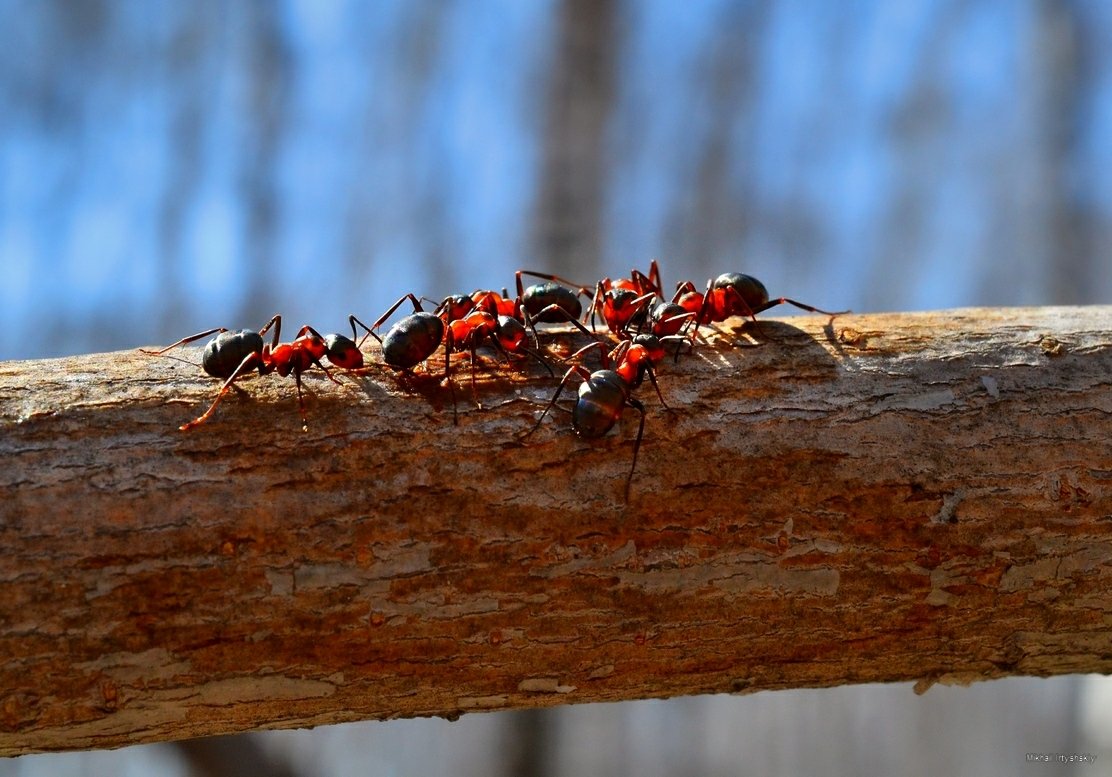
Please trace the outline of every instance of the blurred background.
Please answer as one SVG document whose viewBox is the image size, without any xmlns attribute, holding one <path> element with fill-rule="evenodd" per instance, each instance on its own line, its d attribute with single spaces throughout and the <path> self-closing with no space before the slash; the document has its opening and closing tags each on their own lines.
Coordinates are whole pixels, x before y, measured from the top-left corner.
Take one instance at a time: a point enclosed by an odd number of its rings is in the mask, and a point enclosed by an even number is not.
<svg viewBox="0 0 1112 777">
<path fill-rule="evenodd" d="M 337 331 L 352 312 L 369 321 L 406 291 L 432 296 L 512 285 L 516 268 L 548 270 L 585 283 L 660 259 L 666 285 L 738 270 L 759 276 L 771 291 L 830 309 L 909 310 L 963 306 L 1109 303 L 1112 299 L 1112 5 L 1098 0 L 368 0 L 0 0 L 0 359 L 25 359 L 162 344 L 211 326 L 258 327 L 277 311 L 291 321 Z M 982 774 L 1112 774 L 1112 688 L 1103 678 L 1008 679 L 970 688 L 936 688 L 917 698 L 906 684 L 672 700 L 357 725 L 0 762 L 0 775 L 605 775 Z M 1026 752 L 1103 753 L 1095 766 L 1027 765 Z"/>
</svg>

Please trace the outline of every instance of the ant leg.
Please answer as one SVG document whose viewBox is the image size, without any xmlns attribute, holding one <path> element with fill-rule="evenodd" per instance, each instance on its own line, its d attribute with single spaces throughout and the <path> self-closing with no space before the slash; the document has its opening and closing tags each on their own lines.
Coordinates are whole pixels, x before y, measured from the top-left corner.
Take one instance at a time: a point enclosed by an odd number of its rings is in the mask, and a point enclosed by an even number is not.
<svg viewBox="0 0 1112 777">
<path fill-rule="evenodd" d="M 761 322 L 755 318 L 756 313 L 768 308 L 763 307 L 753 310 L 733 286 L 728 286 L 722 289 L 727 301 L 723 306 L 727 313 L 734 311 L 752 321 L 758 331 L 763 337 L 767 337 L 761 327 Z M 735 339 L 728 333 L 716 326 L 711 322 L 705 324 L 722 336 L 726 338 L 736 347 L 753 347 L 753 343 L 748 343 Z M 711 292 L 708 285 L 708 299 Z"/>
<path fill-rule="evenodd" d="M 686 294 L 698 291 L 691 281 L 684 281 L 677 283 L 676 291 L 671 301 L 673 304 L 677 304 L 682 297 Z"/>
<path fill-rule="evenodd" d="M 218 327 L 183 338 L 178 341 L 159 350 L 137 349 L 142 353 L 149 355 L 160 355 L 174 348 L 185 345 L 208 336 L 229 331 L 226 327 Z"/>
<path fill-rule="evenodd" d="M 517 309 L 524 318 L 523 328 L 526 333 L 531 329 L 533 330 L 533 340 L 534 348 L 529 348 L 522 342 L 511 341 L 511 346 L 504 345 L 501 340 L 501 335 L 498 330 L 492 332 L 490 337 L 491 341 L 500 352 L 509 359 L 513 355 L 525 354 L 537 361 L 549 372 L 553 378 L 555 374 L 548 362 L 543 357 L 539 351 L 539 344 L 536 338 L 535 325 L 527 312 L 518 305 Z M 517 321 L 516 317 L 512 318 Z"/>
<path fill-rule="evenodd" d="M 451 354 L 454 349 L 454 340 L 451 327 L 446 327 L 444 347 L 445 351 L 445 379 L 448 384 L 453 407 L 453 425 L 458 425 L 458 413 L 456 396 L 450 370 Z"/>
<path fill-rule="evenodd" d="M 592 333 L 597 331 L 595 316 L 601 303 L 605 298 L 605 293 L 603 287 L 603 283 L 601 280 L 596 283 L 596 290 L 587 313 L 583 316 L 585 321 L 589 314 Z"/>
<path fill-rule="evenodd" d="M 246 356 L 235 370 L 222 386 L 216 398 L 205 412 L 194 420 L 178 427 L 182 431 L 186 431 L 204 422 L 211 416 L 222 399 L 234 382 L 244 374 L 257 366 L 259 355 L 253 352 Z"/>
<path fill-rule="evenodd" d="M 734 286 L 726 286 L 723 293 L 728 297 L 732 304 L 725 305 L 726 311 L 731 312 L 735 310 L 739 311 L 742 316 L 750 318 L 755 324 L 758 323 L 755 314 L 772 306 L 768 305 L 759 308 L 755 311 L 751 308 Z"/>
<path fill-rule="evenodd" d="M 710 325 L 710 319 L 714 307 L 710 304 L 713 280 L 708 279 L 706 291 L 703 293 L 698 312 L 694 319 L 694 327 L 691 338 L 693 346 L 695 338 L 699 335 L 699 326 Z M 689 293 L 697 293 L 694 285 L 690 280 L 677 285 L 677 292 L 672 302 L 677 303 L 682 296 Z M 707 311 L 709 306 L 711 310 Z"/>
<path fill-rule="evenodd" d="M 295 370 L 294 373 L 296 386 L 298 395 L 299 411 L 302 422 L 302 428 L 303 432 L 307 432 L 308 430 L 302 386 L 301 375 L 301 370 Z"/>
<path fill-rule="evenodd" d="M 643 313 L 647 314 L 646 306 L 651 304 L 658 296 L 655 292 L 650 292 L 636 298 L 627 304 L 633 309 L 629 314 L 626 321 L 619 330 L 621 331 L 614 333 L 632 340 L 633 335 L 629 328 L 634 324 L 634 319 L 640 317 Z M 644 315 L 638 324 L 638 334 L 642 333 L 645 321 L 649 315 Z"/>
<path fill-rule="evenodd" d="M 281 327 L 281 314 L 277 314 L 271 318 L 263 328 L 259 330 L 259 335 L 262 336 L 273 327 L 274 331 L 271 347 L 272 349 L 277 347 L 279 343 Z"/>
<path fill-rule="evenodd" d="M 655 372 L 650 365 L 646 365 L 646 371 L 662 405 L 665 409 L 670 411 L 671 409 L 664 399 L 660 390 L 655 376 Z"/>
<path fill-rule="evenodd" d="M 632 344 L 632 340 L 623 340 L 616 345 L 609 353 L 604 364 L 604 368 L 609 368 L 608 362 L 612 364 L 617 364 L 622 361 Z"/>
<path fill-rule="evenodd" d="M 299 339 L 309 333 L 318 340 L 323 345 L 326 339 L 314 328 L 306 323 L 298 332 L 295 339 Z M 341 381 L 334 377 L 329 369 L 317 358 L 309 353 L 311 362 L 322 370 L 330 380 L 338 385 L 343 385 Z"/>
<path fill-rule="evenodd" d="M 698 315 L 692 311 L 687 311 L 683 313 L 675 313 L 664 317 L 656 321 L 653 328 L 656 329 L 656 326 L 669 325 L 675 322 L 680 322 L 680 325 L 674 332 L 678 333 L 681 329 L 685 329 L 688 322 L 694 319 Z M 670 337 L 674 335 L 665 335 L 661 338 Z"/>
<path fill-rule="evenodd" d="M 522 347 L 522 352 L 528 355 L 541 364 L 549 373 L 551 377 L 556 376 L 551 366 L 543 356 L 537 351 L 528 348 Z"/>
<path fill-rule="evenodd" d="M 636 269 L 632 269 L 630 279 L 637 288 L 639 293 L 651 293 L 657 296 L 663 296 L 659 283 L 659 273 L 654 259 L 648 276 Z M 655 279 L 653 273 L 656 272 Z"/>
<path fill-rule="evenodd" d="M 478 409 L 482 411 L 482 405 L 478 398 L 475 372 L 476 350 L 476 344 L 472 341 L 470 348 L 470 379 L 472 391 L 473 401 Z M 492 338 L 496 341 L 496 337 L 492 334 Z"/>
<path fill-rule="evenodd" d="M 365 330 L 367 334 L 363 337 L 364 342 L 367 335 L 372 336 L 381 344 L 381 338 L 369 327 L 353 314 L 349 316 L 349 321 L 353 334 L 352 340 L 354 341 L 358 338 L 358 333 L 356 329 L 357 324 Z M 360 346 L 362 345 L 362 341 L 360 341 Z"/>
<path fill-rule="evenodd" d="M 676 346 L 674 353 L 674 363 L 678 363 L 680 353 L 684 344 L 689 345 L 693 350 L 694 346 L 689 337 L 681 330 L 689 324 L 691 319 L 688 319 L 677 334 L 662 336 L 658 338 L 661 344 L 664 345 L 670 342 L 674 342 Z"/>
<path fill-rule="evenodd" d="M 581 332 L 590 337 L 597 338 L 597 334 L 589 330 L 578 320 L 557 304 L 553 303 L 540 311 L 530 320 L 534 321 L 549 313 L 561 314 L 569 324 L 570 323 L 577 327 Z"/>
<path fill-rule="evenodd" d="M 627 405 L 633 407 L 639 411 L 640 415 L 639 429 L 635 441 L 634 446 L 633 457 L 629 474 L 625 485 L 624 496 L 624 501 L 628 503 L 632 480 L 636 467 L 639 450 L 642 440 L 645 422 L 645 407 L 640 401 L 634 398 L 628 398 Z"/>
<path fill-rule="evenodd" d="M 566 317 L 567 321 L 575 326 L 584 334 L 593 339 L 593 342 L 561 360 L 567 362 L 578 358 L 593 348 L 599 347 L 603 354 L 603 359 L 604 367 L 606 364 L 606 353 L 607 343 L 599 338 L 597 334 L 589 330 L 579 321 L 568 314 L 567 311 L 561 308 L 557 305 L 553 304 L 540 311 L 542 314 L 550 311 L 561 313 Z"/>
<path fill-rule="evenodd" d="M 521 305 L 521 297 L 519 295 L 515 303 L 514 314 L 516 314 L 512 317 L 516 319 L 519 313 L 525 325 L 532 333 L 534 349 L 539 350 L 540 346 L 539 339 L 536 329 L 536 322 Z"/>
<path fill-rule="evenodd" d="M 781 304 L 789 304 L 806 311 L 834 317 L 851 313 L 852 311 L 848 310 L 832 312 L 816 308 L 789 298 L 782 297 L 778 299 L 770 301 L 756 309 L 753 313 L 759 313 Z"/>
<path fill-rule="evenodd" d="M 572 376 L 577 374 L 585 380 L 589 380 L 590 376 L 590 372 L 581 365 L 573 365 L 564 375 L 560 383 L 556 392 L 540 416 L 532 429 L 518 438 L 523 441 L 537 431 L 546 415 L 556 404 L 564 388 L 568 381 Z"/>
<path fill-rule="evenodd" d="M 338 385 L 344 385 L 341 381 L 334 377 L 331 371 L 318 359 L 314 356 L 311 356 L 311 362 L 322 370 L 329 379 L 334 383 Z M 298 376 L 298 381 L 300 384 L 300 379 Z"/>
<path fill-rule="evenodd" d="M 599 348 L 602 355 L 601 360 L 604 368 L 608 367 L 611 362 L 611 357 L 607 349 L 607 343 L 600 341 L 595 341 L 564 358 L 563 361 L 567 362 L 578 359 L 589 351 L 594 348 Z"/>
<path fill-rule="evenodd" d="M 372 325 L 368 331 L 376 329 L 384 323 L 407 299 L 411 301 L 414 308 L 414 312 L 423 312 L 423 309 L 417 297 L 410 292 L 399 299 Z M 360 346 L 363 344 L 361 340 Z"/>
</svg>

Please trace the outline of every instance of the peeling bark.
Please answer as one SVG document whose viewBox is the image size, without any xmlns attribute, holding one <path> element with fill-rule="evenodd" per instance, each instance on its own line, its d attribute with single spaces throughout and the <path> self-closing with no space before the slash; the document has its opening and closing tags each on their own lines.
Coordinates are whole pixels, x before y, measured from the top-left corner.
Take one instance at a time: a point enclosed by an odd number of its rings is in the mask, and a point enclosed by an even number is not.
<svg viewBox="0 0 1112 777">
<path fill-rule="evenodd" d="M 519 441 L 554 388 L 552 378 L 484 359 L 474 408 L 465 365 L 459 371 L 460 424 L 453 428 L 447 390 L 421 375 L 404 385 L 378 365 L 337 385 L 307 374 L 309 428 L 303 433 L 291 379 L 246 379 L 210 422 L 185 434 L 176 428 L 205 409 L 217 386 L 193 364 L 129 352 L 0 365 L 0 525 L 5 551 L 0 561 L 0 753 L 93 748 L 258 729 L 556 704 L 883 681 L 966 682 L 1003 676 L 1112 671 L 1112 307 L 957 311 L 923 314 L 796 318 L 745 328 L 761 347 L 734 348 L 719 339 L 659 371 L 668 413 L 647 386 L 639 391 L 650 412 L 630 503 L 621 499 L 638 418 L 634 410 L 602 441 L 576 439 L 565 413 L 554 412 L 529 440 Z M 570 351 L 578 340 L 566 333 L 544 337 L 550 348 Z"/>
</svg>

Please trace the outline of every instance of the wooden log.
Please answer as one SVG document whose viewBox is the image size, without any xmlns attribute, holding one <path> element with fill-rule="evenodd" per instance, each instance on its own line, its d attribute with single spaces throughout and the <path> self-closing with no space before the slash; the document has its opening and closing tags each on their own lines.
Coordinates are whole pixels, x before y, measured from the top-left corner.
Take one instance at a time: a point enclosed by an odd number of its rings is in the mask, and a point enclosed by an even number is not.
<svg viewBox="0 0 1112 777">
<path fill-rule="evenodd" d="M 572 435 L 567 414 L 554 411 L 535 435 L 521 442 L 556 383 L 547 375 L 483 360 L 475 409 L 465 365 L 459 370 L 460 425 L 452 426 L 448 393 L 435 377 L 402 383 L 379 365 L 333 386 L 318 373 L 306 376 L 309 427 L 302 431 L 292 379 L 246 379 L 209 422 L 185 434 L 176 428 L 204 410 L 217 388 L 193 363 L 129 352 L 0 364 L 0 537 L 0 754 L 105 747 L 257 729 L 582 702 L 887 681 L 964 682 L 1004 676 L 1112 672 L 1112 307 L 956 311 L 918 314 L 791 318 L 743 328 L 760 347 L 733 347 L 721 337 L 659 370 L 668 413 L 647 384 L 637 392 L 648 408 L 645 439 L 628 504 L 621 499 L 639 414 L 629 409 L 613 434 L 591 442 Z M 545 335 L 550 348 L 570 352 L 579 335 Z"/>
</svg>

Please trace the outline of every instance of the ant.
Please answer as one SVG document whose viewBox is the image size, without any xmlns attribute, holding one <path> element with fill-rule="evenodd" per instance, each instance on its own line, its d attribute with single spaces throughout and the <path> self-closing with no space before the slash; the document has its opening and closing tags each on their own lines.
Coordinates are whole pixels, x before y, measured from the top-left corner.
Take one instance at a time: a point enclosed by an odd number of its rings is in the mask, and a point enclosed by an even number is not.
<svg viewBox="0 0 1112 777">
<path fill-rule="evenodd" d="M 528 347 L 529 340 L 526 326 L 519 318 L 523 317 L 529 322 L 528 314 L 515 308 L 516 315 L 492 313 L 486 305 L 478 304 L 463 316 L 452 318 L 452 313 L 459 310 L 458 297 L 448 297 L 436 310 L 447 319 L 449 338 L 446 348 L 449 353 L 470 350 L 470 358 L 472 392 L 476 405 L 482 408 L 477 398 L 475 380 L 476 349 L 487 340 L 493 347 L 507 357 L 529 356 L 538 362 L 554 377 L 551 366 L 539 353 Z M 493 292 L 486 292 L 495 296 Z"/>
<path fill-rule="evenodd" d="M 640 412 L 639 429 L 634 443 L 633 458 L 624 489 L 624 500 L 628 502 L 632 479 L 635 470 L 645 424 L 645 406 L 631 394 L 648 376 L 665 410 L 670 409 L 661 393 L 655 377 L 654 368 L 665 356 L 664 340 L 688 341 L 685 337 L 673 336 L 663 338 L 648 334 L 640 334 L 621 342 L 607 353 L 605 341 L 596 340 L 567 358 L 574 359 L 597 347 L 602 351 L 602 369 L 592 372 L 580 364 L 575 364 L 565 373 L 555 393 L 531 430 L 520 437 L 522 441 L 537 431 L 547 414 L 557 402 L 569 380 L 576 375 L 582 379 L 572 414 L 573 428 L 580 437 L 593 439 L 601 437 L 611 430 L 628 406 Z"/>
<path fill-rule="evenodd" d="M 444 379 L 448 381 L 453 403 L 453 424 L 459 424 L 454 387 L 451 378 L 451 353 L 470 350 L 472 389 L 475 394 L 475 350 L 486 340 L 506 356 L 531 356 L 538 361 L 552 374 L 552 369 L 540 354 L 529 348 L 524 322 L 529 315 L 522 313 L 520 300 L 511 300 L 493 291 L 478 290 L 469 295 L 449 295 L 431 313 L 424 310 L 419 299 L 412 292 L 400 298 L 370 328 L 352 316 L 353 326 L 357 323 L 381 343 L 384 363 L 406 374 L 434 354 L 442 343 L 445 347 L 445 364 Z M 407 299 L 412 303 L 414 312 L 395 323 L 381 339 L 375 332 Z"/>
<path fill-rule="evenodd" d="M 851 311 L 829 312 L 789 298 L 783 297 L 771 300 L 764 284 L 753 276 L 737 273 L 724 273 L 712 281 L 708 280 L 706 293 L 698 293 L 690 280 L 679 284 L 673 301 L 690 313 L 695 313 L 695 334 L 700 326 L 710 326 L 721 333 L 713 324 L 736 315 L 748 317 L 755 322 L 757 314 L 776 306 L 787 303 L 803 310 L 833 317 L 846 314 Z"/>
<path fill-rule="evenodd" d="M 321 368 L 329 379 L 338 384 L 340 383 L 320 361 L 325 355 L 334 366 L 346 369 L 357 369 L 363 366 L 363 355 L 353 340 L 338 334 L 322 336 L 309 325 L 302 326 L 293 342 L 280 344 L 281 316 L 276 314 L 259 332 L 247 329 L 232 331 L 222 327 L 212 329 L 186 337 L 157 351 L 139 349 L 144 354 L 161 355 L 170 350 L 213 334 L 217 335 L 204 348 L 202 354 L 202 368 L 211 376 L 225 380 L 216 398 L 205 412 L 194 420 L 179 427 L 184 432 L 208 420 L 224 396 L 237 380 L 252 370 L 257 370 L 261 376 L 275 371 L 284 378 L 293 373 L 296 381 L 303 431 L 308 429 L 300 374 L 315 365 Z M 263 336 L 273 328 L 272 343 L 264 343 Z M 353 336 L 356 329 L 352 323 Z"/>
<path fill-rule="evenodd" d="M 444 298 L 434 311 L 451 330 L 454 350 L 471 349 L 473 390 L 475 350 L 484 340 L 489 340 L 493 346 L 507 356 L 530 356 L 540 362 L 551 375 L 552 369 L 540 354 L 526 346 L 526 327 L 532 330 L 535 344 L 537 339 L 536 322 L 577 322 L 583 309 L 577 297 L 590 294 L 584 286 L 573 290 L 576 285 L 557 276 L 519 269 L 515 274 L 517 297 L 512 299 L 504 288 L 501 294 L 490 290 L 476 290 L 470 295 L 451 295 Z M 546 279 L 547 283 L 524 286 L 522 275 L 530 275 Z"/>
<path fill-rule="evenodd" d="M 490 290 L 476 290 L 470 295 L 449 295 L 437 306 L 437 313 L 448 323 L 462 319 L 474 310 L 482 310 L 495 317 L 506 316 L 531 327 L 536 335 L 535 323 L 568 322 L 580 318 L 582 307 L 578 299 L 580 295 L 589 296 L 589 291 L 557 276 L 528 270 L 518 270 L 515 274 L 517 297 L 511 298 L 505 288 L 500 293 Z M 546 283 L 524 286 L 522 275 L 528 275 L 546 279 Z"/>
<path fill-rule="evenodd" d="M 578 320 L 583 310 L 578 296 L 590 296 L 588 289 L 555 275 L 528 270 L 516 270 L 515 277 L 517 296 L 512 299 L 504 288 L 501 294 L 487 290 L 477 290 L 469 296 L 455 295 L 445 298 L 438 309 L 447 312 L 449 322 L 462 318 L 475 309 L 484 310 L 494 316 L 506 316 L 530 327 L 536 340 L 536 323 L 566 323 Z M 545 279 L 545 283 L 524 286 L 523 275 Z"/>
<path fill-rule="evenodd" d="M 611 332 L 621 340 L 631 340 L 633 327 L 639 332 L 647 331 L 659 337 L 670 337 L 679 333 L 694 315 L 679 305 L 675 299 L 671 302 L 664 301 L 658 262 L 653 259 L 648 274 L 632 269 L 630 278 L 614 280 L 607 278 L 598 281 L 589 312 L 593 328 L 596 312 Z"/>
<path fill-rule="evenodd" d="M 469 335 L 468 331 L 451 327 L 452 322 L 465 320 L 475 306 L 474 299 L 461 295 L 447 297 L 432 313 L 424 311 L 420 301 L 414 294 L 409 293 L 399 299 L 370 327 L 352 316 L 353 330 L 356 322 L 364 328 L 368 335 L 380 341 L 384 363 L 402 372 L 403 376 L 411 375 L 415 366 L 429 359 L 443 342 L 445 346 L 445 363 L 443 379 L 447 381 L 452 401 L 453 413 L 453 424 L 458 424 L 458 414 L 454 384 L 451 379 L 451 353 L 456 350 L 456 331 L 465 336 Z M 375 332 L 407 299 L 411 302 L 414 312 L 399 320 L 381 337 Z M 469 334 L 473 338 L 478 338 L 478 334 Z"/>
</svg>

